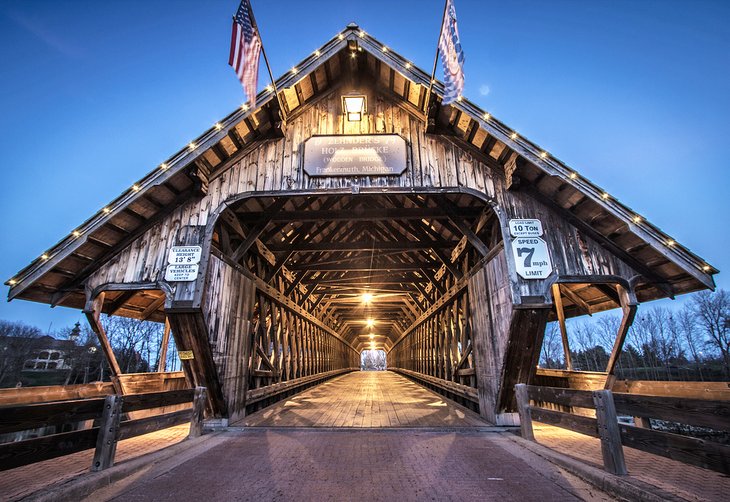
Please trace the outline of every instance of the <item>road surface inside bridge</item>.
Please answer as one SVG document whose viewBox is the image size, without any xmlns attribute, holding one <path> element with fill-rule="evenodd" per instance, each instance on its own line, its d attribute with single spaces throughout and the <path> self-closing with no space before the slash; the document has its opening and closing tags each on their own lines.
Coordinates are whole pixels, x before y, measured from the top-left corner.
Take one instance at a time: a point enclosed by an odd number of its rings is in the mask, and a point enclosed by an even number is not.
<svg viewBox="0 0 730 502">
<path fill-rule="evenodd" d="M 443 397 L 393 372 L 368 371 L 349 373 L 314 387 L 250 415 L 235 425 L 277 427 L 478 427 L 491 425 L 481 419 L 478 414 Z"/>
<path fill-rule="evenodd" d="M 238 425 L 249 424 L 256 427 L 234 427 L 177 457 L 151 464 L 142 474 L 118 482 L 91 495 L 88 500 L 147 501 L 172 500 L 340 501 L 503 500 L 538 501 L 613 500 L 606 495 L 520 446 L 470 411 L 392 372 L 355 372 L 319 385 L 250 416 Z"/>
</svg>

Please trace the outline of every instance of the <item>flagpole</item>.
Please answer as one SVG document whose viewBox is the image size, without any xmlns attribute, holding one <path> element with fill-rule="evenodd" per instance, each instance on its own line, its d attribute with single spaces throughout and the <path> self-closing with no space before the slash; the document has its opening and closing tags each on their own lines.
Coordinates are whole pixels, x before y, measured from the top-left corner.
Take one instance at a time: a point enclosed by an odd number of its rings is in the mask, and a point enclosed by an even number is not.
<svg viewBox="0 0 730 502">
<path fill-rule="evenodd" d="M 280 109 L 280 118 L 286 123 L 286 115 L 284 107 L 278 92 L 277 86 L 265 52 L 264 46 L 260 31 L 256 22 L 252 6 L 250 2 L 248 2 L 249 15 L 251 19 L 252 23 L 258 34 L 261 45 L 261 52 L 263 56 L 270 78 L 274 93 L 275 93 Z"/>
<path fill-rule="evenodd" d="M 432 69 L 431 77 L 430 78 L 428 91 L 426 96 L 425 105 L 425 112 L 428 117 L 429 109 L 430 95 L 431 95 L 437 66 L 440 49 L 439 46 L 443 31 L 444 21 L 447 13 L 447 9 L 449 0 L 445 0 L 441 23 L 440 27 L 439 36 L 437 42 L 436 52 Z"/>
</svg>

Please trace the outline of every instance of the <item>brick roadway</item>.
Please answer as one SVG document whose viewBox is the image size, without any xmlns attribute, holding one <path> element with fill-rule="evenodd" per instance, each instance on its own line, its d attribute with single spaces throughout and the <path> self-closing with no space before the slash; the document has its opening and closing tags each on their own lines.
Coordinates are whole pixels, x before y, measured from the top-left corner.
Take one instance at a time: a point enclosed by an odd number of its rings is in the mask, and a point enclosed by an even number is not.
<svg viewBox="0 0 730 502">
<path fill-rule="evenodd" d="M 176 465 L 173 460 L 156 466 L 142 477 L 127 483 L 121 482 L 91 496 L 89 500 L 144 501 L 166 501 L 200 500 L 209 501 L 386 501 L 457 500 L 461 502 L 475 500 L 563 501 L 580 500 L 611 500 L 581 481 L 520 447 L 498 433 L 420 431 L 411 429 L 375 430 L 250 429 L 242 432 L 228 432 L 227 440 L 208 449 L 192 459 Z"/>
<path fill-rule="evenodd" d="M 658 487 L 682 498 L 693 501 L 730 501 L 730 477 L 711 471 L 631 448 L 624 447 L 625 458 L 630 477 Z M 545 446 L 599 468 L 603 467 L 599 439 L 590 437 L 534 421 L 534 431 L 537 442 Z"/>
<path fill-rule="evenodd" d="M 26 496 L 54 483 L 70 479 L 89 471 L 93 457 L 93 450 L 87 450 L 81 452 L 17 468 L 0 473 L 0 501 L 11 501 L 20 499 Z M 118 442 L 115 462 L 119 463 L 152 452 L 179 442 L 187 437 L 190 426 L 186 424 L 162 430 Z"/>
</svg>

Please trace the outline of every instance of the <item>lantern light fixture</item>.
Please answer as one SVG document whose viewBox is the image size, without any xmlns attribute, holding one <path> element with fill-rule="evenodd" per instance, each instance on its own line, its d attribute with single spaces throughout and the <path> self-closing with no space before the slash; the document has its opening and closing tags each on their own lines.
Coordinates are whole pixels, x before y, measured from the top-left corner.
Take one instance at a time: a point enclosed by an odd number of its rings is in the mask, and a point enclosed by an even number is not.
<svg viewBox="0 0 730 502">
<path fill-rule="evenodd" d="M 348 94 L 342 96 L 342 105 L 343 113 L 347 118 L 348 121 L 355 122 L 361 121 L 367 110 L 367 103 L 366 96 L 361 94 Z"/>
</svg>

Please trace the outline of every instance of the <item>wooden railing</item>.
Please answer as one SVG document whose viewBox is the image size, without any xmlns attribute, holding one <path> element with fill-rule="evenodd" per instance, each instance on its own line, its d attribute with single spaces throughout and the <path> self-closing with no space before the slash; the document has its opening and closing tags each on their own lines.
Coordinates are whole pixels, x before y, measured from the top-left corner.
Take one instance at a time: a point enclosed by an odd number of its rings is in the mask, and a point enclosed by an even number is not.
<svg viewBox="0 0 730 502">
<path fill-rule="evenodd" d="M 730 401 L 724 401 L 669 397 L 663 397 L 613 393 L 608 390 L 587 391 L 550 387 L 539 387 L 520 384 L 515 387 L 520 419 L 522 436 L 527 439 L 534 440 L 532 425 L 533 420 L 571 430 L 600 439 L 604 468 L 609 472 L 620 475 L 627 474 L 622 446 L 626 446 L 730 475 L 730 446 L 709 440 L 619 423 L 618 415 L 656 419 L 726 432 L 730 432 Z M 595 410 L 595 418 L 585 415 L 545 408 L 545 402 L 572 411 L 576 408 Z"/>
<path fill-rule="evenodd" d="M 98 471 L 113 466 L 117 441 L 149 433 L 157 430 L 190 422 L 190 437 L 201 436 L 206 388 L 191 389 L 128 395 L 109 395 L 103 398 L 97 398 L 0 407 L 0 434 L 40 428 L 55 425 L 73 424 L 93 419 L 94 427 L 8 443 L 0 444 L 0 471 L 18 467 L 89 449 L 96 448 L 91 470 Z M 191 403 L 192 407 L 180 410 L 136 419 L 122 420 L 122 415 L 164 407 Z"/>
<path fill-rule="evenodd" d="M 246 398 L 247 411 L 252 412 L 265 406 L 288 396 L 302 391 L 309 387 L 320 384 L 327 380 L 356 370 L 356 368 L 346 368 L 342 369 L 338 369 L 283 382 L 276 383 L 263 387 L 254 389 L 247 391 Z"/>
<path fill-rule="evenodd" d="M 409 378 L 456 401 L 468 406 L 478 412 L 479 397 L 477 389 L 469 386 L 450 381 L 409 370 L 400 368 L 391 368 L 391 370 Z"/>
</svg>

